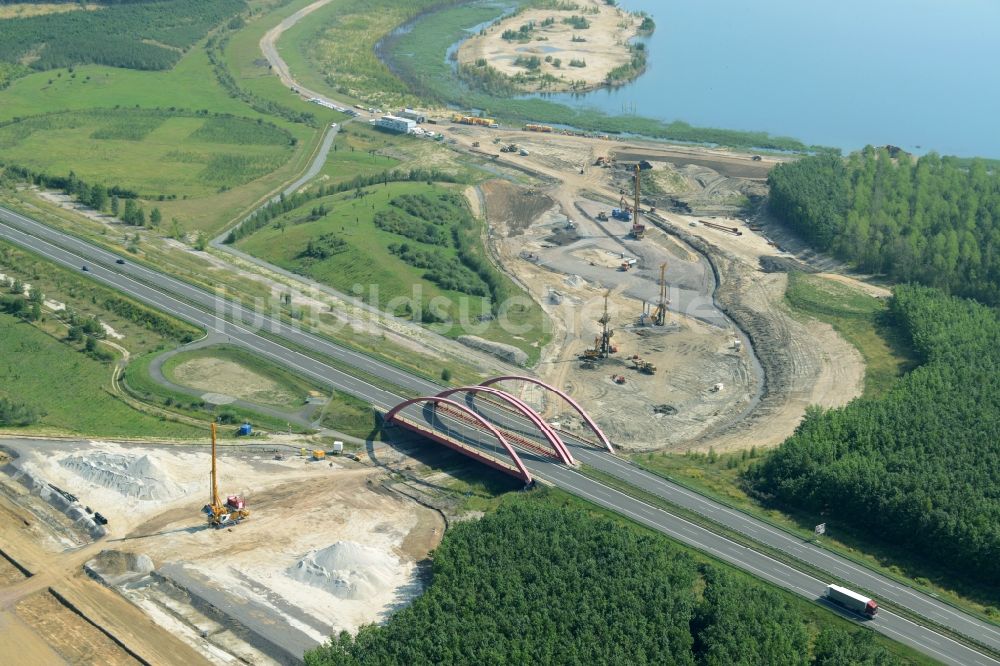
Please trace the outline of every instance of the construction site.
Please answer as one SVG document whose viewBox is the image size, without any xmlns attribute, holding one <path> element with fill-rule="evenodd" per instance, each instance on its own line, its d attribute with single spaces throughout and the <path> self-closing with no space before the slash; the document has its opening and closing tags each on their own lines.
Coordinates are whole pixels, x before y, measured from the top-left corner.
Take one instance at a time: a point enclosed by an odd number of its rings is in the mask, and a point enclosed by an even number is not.
<svg viewBox="0 0 1000 666">
<path fill-rule="evenodd" d="M 576 396 L 621 447 L 631 451 L 741 448 L 748 444 L 775 445 L 791 434 L 808 405 L 840 406 L 861 394 L 865 366 L 858 352 L 825 323 L 795 319 L 783 301 L 788 269 L 817 270 L 765 232 L 758 203 L 766 193 L 766 174 L 780 159 L 721 150 L 640 144 L 543 132 L 529 126 L 516 133 L 494 132 L 493 143 L 527 153 L 509 159 L 534 176 L 538 184 L 526 187 L 495 179 L 479 187 L 497 261 L 534 295 L 549 314 L 555 334 L 536 370 L 540 377 Z M 533 403 L 568 428 L 579 424 L 559 406 Z M 471 149 L 484 142 L 472 128 L 455 127 L 455 134 L 467 135 Z M 527 388 L 521 398 L 543 400 L 533 389 Z"/>
<path fill-rule="evenodd" d="M 421 592 L 426 582 L 426 558 L 445 531 L 444 513 L 409 498 L 407 487 L 354 456 L 334 455 L 312 448 L 304 450 L 278 443 L 242 447 L 218 446 L 213 442 L 203 447 L 141 446 L 92 441 L 64 442 L 5 440 L 0 478 L 3 556 L 0 560 L 0 626 L 20 640 L 6 641 L 0 653 L 3 663 L 300 663 L 302 653 L 337 633 L 380 620 Z M 392 461 L 404 465 L 408 460 L 397 455 Z"/>
<path fill-rule="evenodd" d="M 197 446 L 90 441 L 4 440 L 0 452 L 0 580 L 0 627 L 18 639 L 0 650 L 0 661 L 77 662 L 301 664 L 302 653 L 338 633 L 382 621 L 425 589 L 429 557 L 450 521 L 475 516 L 460 509 L 451 469 L 456 455 L 394 429 L 386 442 L 356 442 L 352 456 L 311 434 L 219 444 L 212 432 Z M 465 190 L 473 209 L 489 223 L 485 241 L 494 261 L 543 306 L 554 332 L 531 376 L 562 390 L 588 411 L 619 452 L 723 450 L 776 444 L 791 434 L 809 405 L 840 406 L 861 393 L 865 366 L 857 351 L 825 324 L 793 318 L 783 301 L 788 268 L 804 266 L 780 238 L 746 215 L 775 161 L 718 150 L 635 145 L 530 128 L 504 130 L 459 118 L 450 129 L 455 147 L 489 163 L 497 176 Z M 572 435 L 588 430 L 581 414 L 529 381 L 512 390 L 555 428 Z M 479 359 L 488 376 L 525 372 L 496 357 L 423 333 L 405 338 L 422 351 L 444 349 Z M 211 371 L 197 376 L 199 390 L 236 392 Z"/>
</svg>

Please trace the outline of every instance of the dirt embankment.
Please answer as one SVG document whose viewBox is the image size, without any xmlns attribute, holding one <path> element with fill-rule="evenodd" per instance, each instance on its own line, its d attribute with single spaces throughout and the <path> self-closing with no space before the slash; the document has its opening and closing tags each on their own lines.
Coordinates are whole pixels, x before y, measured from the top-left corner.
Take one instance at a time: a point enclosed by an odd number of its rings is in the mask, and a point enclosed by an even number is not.
<svg viewBox="0 0 1000 666">
<path fill-rule="evenodd" d="M 530 9 L 503 20 L 463 43 L 458 52 L 459 64 L 475 69 L 484 63 L 506 76 L 520 89 L 526 91 L 544 90 L 548 92 L 570 91 L 583 92 L 604 86 L 613 70 L 631 64 L 633 55 L 628 42 L 639 34 L 641 18 L 600 0 L 579 0 L 569 9 Z"/>
<path fill-rule="evenodd" d="M 809 405 L 831 408 L 841 406 L 860 395 L 863 389 L 864 363 L 859 352 L 842 338 L 827 324 L 816 321 L 803 322 L 792 317 L 784 301 L 787 273 L 764 273 L 740 257 L 696 235 L 674 228 L 670 231 L 709 257 L 720 278 L 715 300 L 750 339 L 764 372 L 764 384 L 759 403 L 745 419 L 698 441 L 699 446 L 723 450 L 776 445 L 792 434 Z"/>
</svg>

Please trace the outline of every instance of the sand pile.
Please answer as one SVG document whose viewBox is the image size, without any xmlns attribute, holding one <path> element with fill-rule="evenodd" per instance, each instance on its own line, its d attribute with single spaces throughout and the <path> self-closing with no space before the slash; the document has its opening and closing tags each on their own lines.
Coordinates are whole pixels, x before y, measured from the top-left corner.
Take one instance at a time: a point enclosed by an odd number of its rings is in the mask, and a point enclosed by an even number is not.
<svg viewBox="0 0 1000 666">
<path fill-rule="evenodd" d="M 341 541 L 319 551 L 313 551 L 290 568 L 287 573 L 296 580 L 322 589 L 341 599 L 365 600 L 384 594 L 396 586 L 401 564 L 398 558 L 389 553 L 353 542 Z"/>
<path fill-rule="evenodd" d="M 89 561 L 88 565 L 104 574 L 115 575 L 120 575 L 132 573 L 138 573 L 145 574 L 153 571 L 154 567 L 152 560 L 146 554 L 132 553 L 106 549 L 101 551 L 95 559 Z"/>
<path fill-rule="evenodd" d="M 185 494 L 183 488 L 172 480 L 170 476 L 155 459 L 147 455 L 140 456 L 103 452 L 97 451 L 70 456 L 60 461 L 61 465 L 87 481 L 116 491 L 124 496 L 145 500 L 172 500 Z"/>
</svg>

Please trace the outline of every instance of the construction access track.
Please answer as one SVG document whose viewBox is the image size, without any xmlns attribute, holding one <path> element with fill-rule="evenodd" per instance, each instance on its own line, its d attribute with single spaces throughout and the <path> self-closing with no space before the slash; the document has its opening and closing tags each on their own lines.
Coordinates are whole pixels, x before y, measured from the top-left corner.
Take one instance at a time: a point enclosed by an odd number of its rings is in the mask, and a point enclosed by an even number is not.
<svg viewBox="0 0 1000 666">
<path fill-rule="evenodd" d="M 172 277 L 137 264 L 117 265 L 117 255 L 41 224 L 7 209 L 0 208 L 0 237 L 71 269 L 89 266 L 86 276 L 115 288 L 144 303 L 229 338 L 230 342 L 251 350 L 324 385 L 352 394 L 387 412 L 404 400 L 398 391 L 411 395 L 436 395 L 443 387 L 367 356 L 352 351 L 204 291 Z M 888 607 L 865 625 L 947 664 L 1000 665 L 996 658 L 892 612 L 893 605 L 965 637 L 994 654 L 1000 654 L 1000 628 L 791 535 L 667 481 L 566 434 L 563 440 L 577 460 L 668 502 L 694 512 L 817 569 L 855 589 L 866 591 Z M 531 474 L 598 505 L 618 513 L 813 601 L 820 599 L 829 580 L 818 578 L 610 487 L 550 458 L 527 451 L 519 454 Z M 449 426 L 477 446 L 490 446 L 480 429 L 462 421 Z M 399 389 L 388 390 L 333 367 L 324 357 Z M 513 419 L 514 427 L 524 422 L 515 415 L 499 414 L 498 420 Z M 407 417 L 421 419 L 419 407 Z"/>
</svg>

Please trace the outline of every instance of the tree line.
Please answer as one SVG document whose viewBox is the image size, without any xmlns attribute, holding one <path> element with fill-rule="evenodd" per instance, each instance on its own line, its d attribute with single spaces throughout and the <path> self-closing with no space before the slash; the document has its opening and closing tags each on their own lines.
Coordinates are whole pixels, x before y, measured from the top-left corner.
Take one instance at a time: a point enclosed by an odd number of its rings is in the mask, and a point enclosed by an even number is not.
<svg viewBox="0 0 1000 666">
<path fill-rule="evenodd" d="M 59 190 L 76 198 L 77 201 L 97 211 L 108 213 L 130 226 L 159 226 L 162 221 L 162 214 L 158 207 L 153 207 L 148 217 L 144 207 L 137 200 L 137 193 L 118 186 L 107 187 L 101 184 L 90 184 L 82 180 L 72 171 L 66 176 L 54 176 L 15 166 L 10 166 L 5 168 L 8 174 L 45 188 Z"/>
<path fill-rule="evenodd" d="M 896 325 L 906 334 L 921 363 L 883 396 L 873 399 L 859 399 L 842 408 L 827 411 L 811 408 L 793 436 L 749 471 L 746 478 L 752 490 L 765 500 L 813 512 L 832 525 L 847 524 L 902 556 L 915 554 L 938 569 L 984 589 L 997 590 L 1000 583 L 1000 441 L 1000 317 L 995 309 L 924 286 L 897 287 L 889 308 Z"/>
<path fill-rule="evenodd" d="M 719 565 L 701 563 L 663 537 L 576 509 L 545 503 L 534 494 L 510 501 L 478 521 L 460 523 L 450 528 L 433 556 L 433 580 L 427 591 L 381 626 L 365 625 L 354 638 L 345 632 L 305 655 L 306 666 L 378 664 L 688 664 L 864 664 L 884 666 L 901 663 L 865 630 L 848 630 L 807 621 L 782 593 Z"/>
<path fill-rule="evenodd" d="M 844 159 L 830 155 L 810 157 L 777 166 L 770 174 L 770 210 L 818 248 L 854 264 L 862 271 L 886 275 L 898 282 L 918 282 L 990 304 L 1000 304 L 1000 174 L 981 160 L 964 161 L 931 153 L 916 160 L 902 151 L 892 158 L 888 150 L 869 147 Z"/>
</svg>

